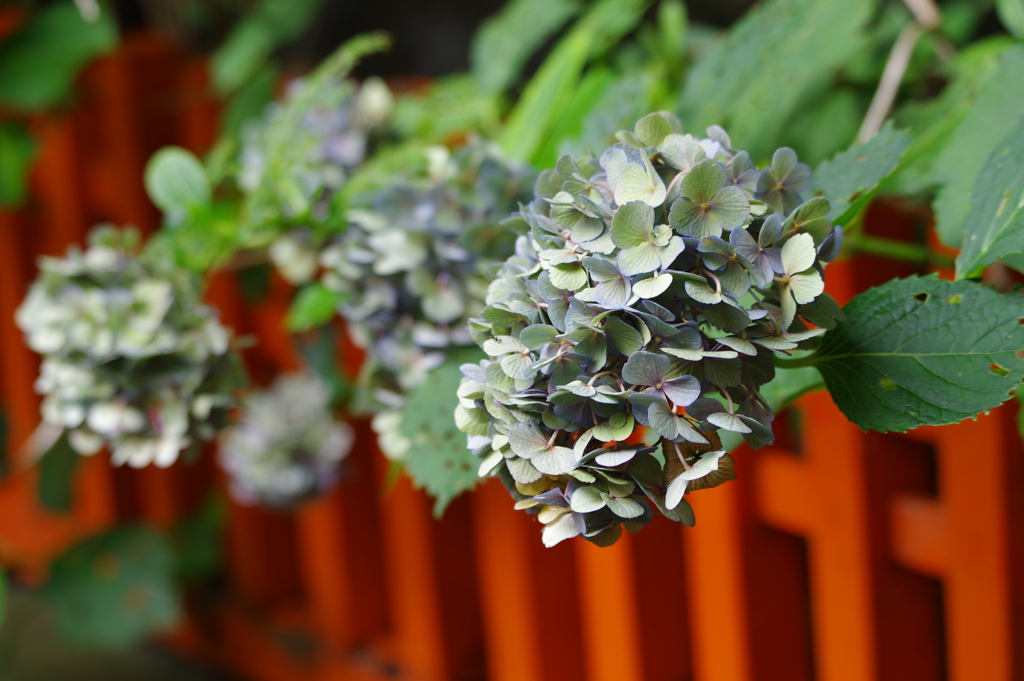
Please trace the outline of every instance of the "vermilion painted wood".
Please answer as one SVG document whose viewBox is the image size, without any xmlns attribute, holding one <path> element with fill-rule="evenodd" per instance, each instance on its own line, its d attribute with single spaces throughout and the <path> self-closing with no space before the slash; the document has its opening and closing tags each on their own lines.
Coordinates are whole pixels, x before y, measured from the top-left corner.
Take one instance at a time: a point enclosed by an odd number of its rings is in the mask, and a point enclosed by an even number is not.
<svg viewBox="0 0 1024 681">
<path fill-rule="evenodd" d="M 480 596 L 488 665 L 488 680 L 497 681 L 584 681 L 586 672 L 579 662 L 583 656 L 574 551 L 567 542 L 550 549 L 543 548 L 540 535 L 541 525 L 524 513 L 513 509 L 513 502 L 499 481 L 490 479 L 473 492 L 473 515 L 480 583 Z"/>
<path fill-rule="evenodd" d="M 326 497 L 306 503 L 296 514 L 300 555 L 309 606 L 315 621 L 328 641 L 344 646 L 362 645 L 386 634 L 388 623 L 388 601 L 384 579 L 384 561 L 380 545 L 380 524 L 378 508 L 378 491 L 373 484 L 374 435 L 367 422 L 356 422 L 357 440 L 346 461 L 345 476 L 341 483 Z"/>
</svg>

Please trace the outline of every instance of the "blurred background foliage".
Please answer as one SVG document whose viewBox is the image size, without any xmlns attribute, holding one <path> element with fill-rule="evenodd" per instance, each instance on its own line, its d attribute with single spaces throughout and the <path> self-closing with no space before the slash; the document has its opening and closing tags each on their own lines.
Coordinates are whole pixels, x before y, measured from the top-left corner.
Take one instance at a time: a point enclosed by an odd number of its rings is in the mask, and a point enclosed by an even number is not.
<svg viewBox="0 0 1024 681">
<path fill-rule="evenodd" d="M 1024 110 L 1024 0 L 949 0 L 938 3 L 939 19 L 922 0 L 767 0 L 756 5 L 746 0 L 385 0 L 371 3 L 318 0 L 9 0 L 0 5 L 0 210 L 29 202 L 28 175 L 37 150 L 31 131 L 32 116 L 69 110 L 76 102 L 75 82 L 83 71 L 135 30 L 162 33 L 190 53 L 209 57 L 211 98 L 222 103 L 222 142 L 208 163 L 208 172 L 236 148 L 245 122 L 257 118 L 290 77 L 305 74 L 347 39 L 372 29 L 390 34 L 392 48 L 368 56 L 353 70 L 356 77 L 382 76 L 399 95 L 394 120 L 396 136 L 420 144 L 446 142 L 476 130 L 498 140 L 510 156 L 542 168 L 553 166 L 560 154 L 605 149 L 614 134 L 651 110 L 672 109 L 690 130 L 721 123 L 760 166 L 772 148 L 791 145 L 811 167 L 879 131 L 869 114 L 878 107 L 913 138 L 898 167 L 882 182 L 881 191 L 934 207 L 939 238 L 948 246 L 960 245 L 970 188 L 989 155 Z M 213 578 L 218 568 L 223 508 L 215 501 L 168 533 L 124 526 L 73 547 L 53 565 L 51 582 L 42 593 L 62 634 L 81 643 L 120 648 L 173 624 L 179 613 L 181 588 Z M 56 513 L 68 508 L 67 481 L 74 472 L 74 460 L 49 455 L 42 498 Z M 880 102 L 887 71 L 901 54 L 906 61 L 887 102 Z M 369 169 L 386 174 L 395 157 L 380 153 Z M 0 653 L 13 654 L 5 638 Z M 0 615 L 6 602 L 0 587 Z"/>
</svg>

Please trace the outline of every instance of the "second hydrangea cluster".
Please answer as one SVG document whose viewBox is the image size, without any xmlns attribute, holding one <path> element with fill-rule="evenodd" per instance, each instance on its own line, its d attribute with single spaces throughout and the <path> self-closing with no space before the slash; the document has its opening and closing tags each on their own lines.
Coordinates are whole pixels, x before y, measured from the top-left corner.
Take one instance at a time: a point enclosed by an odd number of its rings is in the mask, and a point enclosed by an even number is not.
<svg viewBox="0 0 1024 681">
<path fill-rule="evenodd" d="M 447 348 L 474 344 L 466 326 L 470 316 L 483 307 L 488 283 L 485 266 L 502 260 L 512 252 L 514 236 L 499 224 L 530 194 L 534 176 L 526 167 L 508 161 L 493 144 L 474 139 L 452 152 L 442 146 L 424 149 L 420 170 L 388 179 L 384 184 L 353 199 L 347 213 L 349 225 L 345 233 L 325 248 L 320 258 L 325 270 L 323 284 L 345 296 L 340 310 L 356 343 L 369 351 L 365 377 L 385 454 L 400 459 L 409 444 L 398 432 L 397 424 L 405 395 L 423 382 L 428 372 L 443 362 Z"/>
<path fill-rule="evenodd" d="M 789 148 L 776 151 L 769 166 L 759 170 L 720 127 L 709 128 L 706 138 L 687 135 L 672 114 L 656 113 L 644 118 L 598 158 L 575 159 L 566 155 L 538 180 L 536 199 L 521 211 L 516 255 L 508 259 L 488 291 L 487 306 L 469 328 L 491 359 L 465 366 L 456 420 L 481 460 L 479 474 L 501 477 L 520 507 L 539 514 L 547 546 L 578 534 L 603 546 L 650 521 L 655 509 L 673 520 L 693 522 L 684 492 L 733 478 L 732 460 L 721 448 L 718 430 L 737 432 L 755 447 L 772 442 L 772 411 L 758 390 L 774 376 L 773 353 L 785 354 L 832 325 L 839 307 L 823 292 L 823 268 L 841 249 L 842 229 L 831 226 L 826 198 L 802 199 L 811 182 L 810 171 Z"/>
<path fill-rule="evenodd" d="M 114 464 L 169 466 L 184 448 L 212 438 L 227 419 L 227 411 L 235 403 L 234 394 L 245 380 L 237 355 L 230 349 L 231 333 L 219 322 L 213 309 L 200 302 L 195 284 L 183 273 L 138 256 L 138 233 L 101 228 L 93 233 L 86 251 L 71 249 L 64 258 L 42 258 L 41 273 L 15 317 L 31 348 L 44 356 L 36 390 L 44 395 L 42 411 L 44 421 L 67 430 L 71 445 L 81 454 L 92 454 L 109 445 Z"/>
</svg>

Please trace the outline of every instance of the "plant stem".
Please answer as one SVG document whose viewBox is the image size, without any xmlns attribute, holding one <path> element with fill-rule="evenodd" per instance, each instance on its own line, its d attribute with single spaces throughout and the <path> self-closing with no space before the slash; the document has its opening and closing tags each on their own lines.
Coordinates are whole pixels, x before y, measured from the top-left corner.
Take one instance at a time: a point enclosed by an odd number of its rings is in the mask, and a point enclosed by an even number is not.
<svg viewBox="0 0 1024 681">
<path fill-rule="evenodd" d="M 955 261 L 947 256 L 932 252 L 926 246 L 899 241 L 882 237 L 860 234 L 846 241 L 850 253 L 863 253 L 911 263 L 919 265 L 935 265 L 945 267 L 952 267 Z"/>
<path fill-rule="evenodd" d="M 774 359 L 774 365 L 779 368 L 784 368 L 788 369 L 793 368 L 799 368 L 811 366 L 815 366 L 817 362 L 817 357 L 813 354 L 804 357 L 796 358 L 783 358 L 776 355 Z"/>
</svg>

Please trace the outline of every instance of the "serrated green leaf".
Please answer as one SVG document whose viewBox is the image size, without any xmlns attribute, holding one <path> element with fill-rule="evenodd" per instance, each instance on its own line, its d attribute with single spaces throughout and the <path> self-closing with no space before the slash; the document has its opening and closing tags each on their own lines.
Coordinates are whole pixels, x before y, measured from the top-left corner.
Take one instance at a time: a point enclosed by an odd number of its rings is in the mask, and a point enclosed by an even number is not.
<svg viewBox="0 0 1024 681">
<path fill-rule="evenodd" d="M 865 429 L 902 432 L 919 426 L 953 424 L 1000 405 L 1024 377 L 1024 359 L 1018 359 L 1024 349 L 1024 296 L 1017 294 L 1000 295 L 992 289 L 970 281 L 949 282 L 933 276 L 894 280 L 857 296 L 843 308 L 848 320 L 827 333 L 813 363 L 820 372 L 835 402 L 851 421 Z"/>
<path fill-rule="evenodd" d="M 449 503 L 460 494 L 475 487 L 480 481 L 477 472 L 479 461 L 466 446 L 465 435 L 459 431 L 455 423 L 454 414 L 458 401 L 457 391 L 461 380 L 460 366 L 465 363 L 476 363 L 482 358 L 476 350 L 466 350 L 454 354 L 440 366 L 431 372 L 423 384 L 412 393 L 402 411 L 401 433 L 411 441 L 411 449 L 405 460 L 406 469 L 416 486 L 422 488 L 436 500 L 433 510 L 435 517 L 440 517 Z"/>
<path fill-rule="evenodd" d="M 212 195 L 210 183 L 202 164 L 196 156 L 186 149 L 174 146 L 160 148 L 149 160 L 144 171 L 144 184 L 151 201 L 163 211 L 186 211 L 192 208 L 209 202 Z"/>
<path fill-rule="evenodd" d="M 863 29 L 876 6 L 875 0 L 850 0 L 842 2 L 822 2 L 818 0 L 771 0 L 757 5 L 730 29 L 725 39 L 709 50 L 688 73 L 679 101 L 684 121 L 691 130 L 718 123 L 728 130 L 733 140 L 741 140 L 753 158 L 764 156 L 777 144 L 786 122 L 806 94 L 828 83 L 835 71 L 849 62 L 865 40 Z M 757 65 L 757 78 L 749 77 L 752 63 Z"/>
<path fill-rule="evenodd" d="M 834 224 L 847 225 L 867 203 L 883 179 L 893 172 L 912 140 L 907 131 L 895 129 L 889 120 L 877 134 L 865 143 L 853 146 L 818 165 L 814 172 L 810 191 L 816 195 L 827 197 L 831 207 L 827 217 Z"/>
<path fill-rule="evenodd" d="M 71 642 L 97 647 L 123 649 L 153 634 L 170 629 L 179 621 L 182 611 L 178 591 L 174 581 L 175 561 L 173 552 L 165 537 L 153 530 L 140 526 L 122 526 L 86 540 L 72 547 L 53 563 L 49 581 L 42 591 L 56 617 L 58 630 Z"/>
<path fill-rule="evenodd" d="M 1024 252 L 1024 116 L 1022 116 L 1013 130 L 989 155 L 975 182 L 971 195 L 972 208 L 965 221 L 963 243 L 956 261 L 957 278 L 975 276 L 983 268 L 1005 255 L 1014 255 Z"/>
<path fill-rule="evenodd" d="M 1020 77 L 1024 70 L 1024 44 L 1007 49 L 1000 59 L 998 69 L 978 96 L 973 106 L 962 119 L 932 166 L 930 176 L 931 181 L 940 185 L 933 207 L 936 217 L 936 230 L 941 242 L 956 249 L 961 246 L 965 221 L 971 209 L 971 190 L 985 165 L 987 157 L 1007 136 L 1008 131 L 1016 125 L 1024 108 L 1024 83 Z"/>
</svg>

